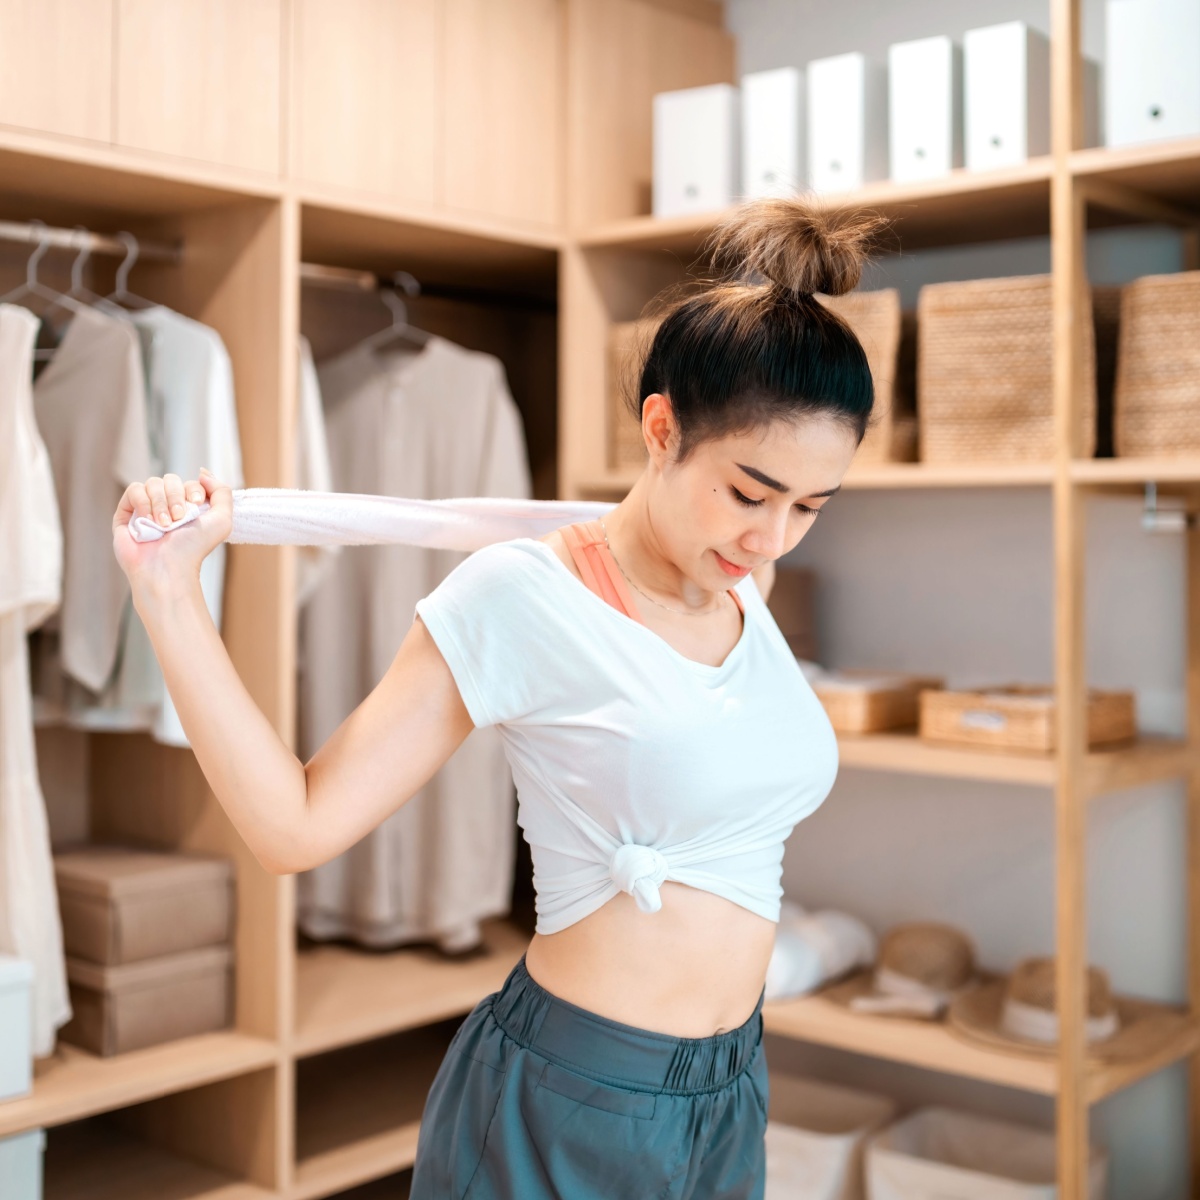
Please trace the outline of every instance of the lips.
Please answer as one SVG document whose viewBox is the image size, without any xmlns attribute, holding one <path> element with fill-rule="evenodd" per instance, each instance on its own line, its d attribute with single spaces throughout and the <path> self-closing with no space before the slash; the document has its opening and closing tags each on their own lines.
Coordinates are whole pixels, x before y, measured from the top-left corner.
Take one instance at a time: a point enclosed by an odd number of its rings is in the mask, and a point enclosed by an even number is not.
<svg viewBox="0 0 1200 1200">
<path fill-rule="evenodd" d="M 728 575 L 737 578 L 742 578 L 749 574 L 752 568 L 748 567 L 742 567 L 732 563 L 714 550 L 717 561 L 722 570 Z"/>
</svg>

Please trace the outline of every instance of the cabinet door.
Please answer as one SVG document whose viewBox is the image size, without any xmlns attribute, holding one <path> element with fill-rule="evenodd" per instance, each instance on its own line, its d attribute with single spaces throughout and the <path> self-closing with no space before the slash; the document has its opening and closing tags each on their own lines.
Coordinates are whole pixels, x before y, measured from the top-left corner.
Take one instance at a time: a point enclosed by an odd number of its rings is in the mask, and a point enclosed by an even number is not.
<svg viewBox="0 0 1200 1200">
<path fill-rule="evenodd" d="M 563 64 L 563 16 L 560 0 L 445 0 L 445 129 L 444 160 L 445 202 L 449 207 L 544 225 L 561 224 Z"/>
<path fill-rule="evenodd" d="M 281 0 L 117 0 L 117 142 L 123 145 L 278 175 L 281 156 Z"/>
<path fill-rule="evenodd" d="M 434 203 L 436 188 L 435 156 L 438 125 L 438 8 L 442 0 L 296 0 L 293 54 L 295 133 L 295 174 L 302 179 L 427 204 Z"/>
<path fill-rule="evenodd" d="M 112 32 L 113 0 L 4 0 L 0 5 L 0 124 L 108 142 L 112 135 Z"/>
</svg>

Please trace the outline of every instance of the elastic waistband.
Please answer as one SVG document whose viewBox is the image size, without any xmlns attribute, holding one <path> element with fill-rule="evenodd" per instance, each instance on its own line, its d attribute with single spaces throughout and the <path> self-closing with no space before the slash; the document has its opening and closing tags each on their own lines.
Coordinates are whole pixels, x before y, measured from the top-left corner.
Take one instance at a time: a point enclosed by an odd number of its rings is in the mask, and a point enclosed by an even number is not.
<svg viewBox="0 0 1200 1200">
<path fill-rule="evenodd" d="M 500 1028 L 517 1043 L 561 1065 L 602 1081 L 656 1093 L 686 1095 L 720 1089 L 746 1070 L 762 1038 L 762 995 L 752 1015 L 739 1028 L 704 1038 L 684 1038 L 642 1029 L 605 1018 L 559 998 L 542 988 L 528 973 L 523 955 L 493 999 L 492 1013 Z"/>
</svg>

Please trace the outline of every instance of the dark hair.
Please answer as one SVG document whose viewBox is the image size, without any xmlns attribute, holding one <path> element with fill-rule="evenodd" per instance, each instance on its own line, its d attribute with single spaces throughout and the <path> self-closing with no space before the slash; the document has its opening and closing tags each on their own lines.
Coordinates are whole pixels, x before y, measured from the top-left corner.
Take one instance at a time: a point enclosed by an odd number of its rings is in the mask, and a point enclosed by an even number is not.
<svg viewBox="0 0 1200 1200">
<path fill-rule="evenodd" d="M 823 211 L 798 197 L 748 202 L 716 229 L 708 244 L 713 274 L 676 292 L 663 293 L 648 312 L 660 320 L 641 369 L 636 405 L 639 420 L 644 397 L 657 392 L 668 395 L 680 430 L 677 458 L 683 460 L 702 441 L 760 427 L 776 419 L 825 414 L 845 423 L 860 443 L 868 428 L 874 401 L 874 388 L 865 352 L 847 322 L 817 299 L 815 294 L 842 295 L 858 285 L 871 242 L 887 222 L 874 214 Z"/>
</svg>

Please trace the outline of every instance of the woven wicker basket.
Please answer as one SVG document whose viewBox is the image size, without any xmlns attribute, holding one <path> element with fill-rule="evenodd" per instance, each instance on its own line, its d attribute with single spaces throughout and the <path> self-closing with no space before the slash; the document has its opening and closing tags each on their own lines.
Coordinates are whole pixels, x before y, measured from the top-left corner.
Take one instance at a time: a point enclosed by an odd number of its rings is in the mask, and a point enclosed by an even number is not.
<svg viewBox="0 0 1200 1200">
<path fill-rule="evenodd" d="M 636 392 L 641 365 L 657 325 L 656 320 L 645 319 L 613 324 L 610 328 L 608 343 L 606 386 L 607 461 L 610 469 L 639 468 L 645 463 L 646 454 L 640 426 L 628 403 L 628 398 Z"/>
<path fill-rule="evenodd" d="M 873 378 L 875 394 L 874 421 L 856 455 L 857 462 L 875 462 L 914 461 L 917 449 L 917 424 L 915 411 L 916 315 L 902 313 L 899 292 L 891 288 L 872 291 L 855 291 L 839 297 L 818 296 L 818 300 L 848 322 L 863 346 Z"/>
<path fill-rule="evenodd" d="M 1115 396 L 1115 452 L 1121 456 L 1179 456 L 1200 453 L 1200 270 L 1171 275 L 1149 276 L 1134 281 L 1122 290 L 1120 339 Z"/>
<path fill-rule="evenodd" d="M 921 460 L 933 463 L 1047 461 L 1055 454 L 1053 392 L 1051 276 L 1041 275 L 933 284 L 922 287 L 918 302 L 918 409 Z M 1094 454 L 1096 439 L 1094 330 L 1090 319 L 1085 323 L 1084 392 L 1082 443 L 1085 457 Z"/>
<path fill-rule="evenodd" d="M 1002 750 L 1048 752 L 1055 750 L 1055 703 L 1052 688 L 1015 685 L 981 690 L 955 691 L 922 691 L 920 698 L 919 736 L 926 740 L 988 747 Z M 1088 697 L 1087 732 L 1089 746 L 1125 741 L 1137 736 L 1134 693 L 1091 690 Z"/>
<path fill-rule="evenodd" d="M 944 682 L 942 678 L 861 671 L 839 671 L 814 682 L 812 687 L 825 709 L 834 730 L 839 733 L 863 734 L 916 726 L 918 718 L 918 696 L 922 689 L 940 689 Z"/>
</svg>

